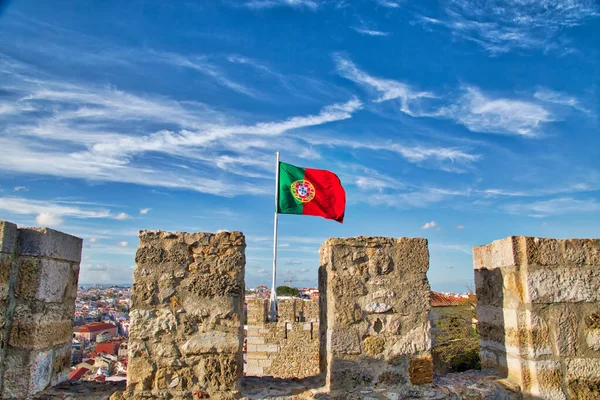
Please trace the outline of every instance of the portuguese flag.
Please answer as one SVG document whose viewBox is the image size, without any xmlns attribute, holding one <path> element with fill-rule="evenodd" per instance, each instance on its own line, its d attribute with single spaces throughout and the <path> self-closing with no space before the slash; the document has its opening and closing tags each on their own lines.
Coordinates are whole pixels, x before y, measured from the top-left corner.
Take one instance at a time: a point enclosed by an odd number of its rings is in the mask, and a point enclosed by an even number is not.
<svg viewBox="0 0 600 400">
<path fill-rule="evenodd" d="M 343 223 L 346 200 L 345 192 L 337 175 L 329 171 L 309 168 L 301 168 L 280 161 L 279 166 L 278 202 L 277 212 L 283 214 L 295 214 L 319 216 Z"/>
</svg>

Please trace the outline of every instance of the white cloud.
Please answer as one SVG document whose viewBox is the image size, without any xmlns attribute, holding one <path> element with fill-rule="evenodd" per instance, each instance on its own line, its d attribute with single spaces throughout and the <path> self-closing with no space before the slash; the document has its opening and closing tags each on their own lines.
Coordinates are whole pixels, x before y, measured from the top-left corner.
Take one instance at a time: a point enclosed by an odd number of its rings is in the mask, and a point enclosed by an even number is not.
<svg viewBox="0 0 600 400">
<path fill-rule="evenodd" d="M 399 2 L 392 1 L 388 0 L 376 0 L 378 4 L 384 7 L 391 8 L 399 8 L 400 6 Z"/>
<path fill-rule="evenodd" d="M 421 16 L 418 21 L 427 26 L 441 26 L 447 29 L 456 37 L 474 42 L 493 55 L 518 50 L 540 49 L 545 52 L 554 51 L 565 54 L 574 50 L 563 43 L 566 29 L 581 25 L 589 19 L 599 17 L 599 8 L 594 0 L 513 0 L 491 1 L 463 0 L 449 0 L 444 3 L 443 9 L 444 15 L 437 19 Z"/>
<path fill-rule="evenodd" d="M 366 28 L 362 27 L 351 27 L 353 30 L 360 34 L 370 36 L 374 36 L 385 37 L 390 35 L 390 33 Z"/>
<path fill-rule="evenodd" d="M 263 9 L 280 7 L 305 8 L 315 10 L 319 7 L 319 3 L 317 1 L 309 0 L 252 0 L 244 3 L 245 7 L 256 9 Z"/>
<path fill-rule="evenodd" d="M 463 225 L 456 225 L 456 229 L 457 229 L 461 230 L 465 228 L 465 226 Z"/>
<path fill-rule="evenodd" d="M 467 245 L 456 244 L 436 243 L 431 243 L 430 248 L 460 252 L 468 255 L 472 255 L 472 247 Z"/>
<path fill-rule="evenodd" d="M 362 141 L 339 139 L 317 137 L 304 135 L 301 139 L 306 141 L 314 146 L 340 147 L 344 147 L 377 151 L 385 151 L 398 154 L 411 163 L 420 164 L 427 166 L 431 165 L 438 169 L 453 172 L 464 172 L 464 169 L 480 159 L 479 155 L 470 153 L 462 149 L 451 147 L 439 147 L 422 145 L 410 146 L 392 142 L 384 142 L 375 140 L 367 141 Z M 363 180 L 363 185 L 367 182 Z"/>
<path fill-rule="evenodd" d="M 420 188 L 416 187 L 402 190 L 391 193 L 377 193 L 359 197 L 358 201 L 364 202 L 374 206 L 387 206 L 401 209 L 416 208 L 424 208 L 440 202 L 448 202 L 457 197 L 464 197 L 470 195 L 471 191 L 457 191 L 435 188 Z"/>
<path fill-rule="evenodd" d="M 125 220 L 131 218 L 127 213 L 123 212 L 120 213 L 114 216 L 114 219 L 119 220 Z"/>
<path fill-rule="evenodd" d="M 356 177 L 355 183 L 360 189 L 368 191 L 371 190 L 376 190 L 380 191 L 387 188 L 394 188 L 398 187 L 395 185 L 393 180 L 390 180 L 378 178 L 362 176 Z"/>
<path fill-rule="evenodd" d="M 421 225 L 421 229 L 425 230 L 430 229 L 437 227 L 437 225 L 435 221 L 431 221 L 426 223 L 422 226 Z"/>
<path fill-rule="evenodd" d="M 534 136 L 538 134 L 544 123 L 553 121 L 550 111 L 538 104 L 524 100 L 487 96 L 478 88 L 474 86 L 464 86 L 462 95 L 449 101 L 447 105 L 437 109 L 424 109 L 419 100 L 426 98 L 440 98 L 432 92 L 418 91 L 407 84 L 394 80 L 374 77 L 359 69 L 347 58 L 337 54 L 334 58 L 339 73 L 346 78 L 371 88 L 382 95 L 374 101 L 381 102 L 396 99 L 400 100 L 402 112 L 415 117 L 434 117 L 451 119 L 465 126 L 471 131 L 478 132 Z"/>
<path fill-rule="evenodd" d="M 21 191 L 27 191 L 28 189 L 28 187 L 26 186 L 15 186 L 14 189 L 14 191 L 18 192 Z"/>
<path fill-rule="evenodd" d="M 63 221 L 61 218 L 55 215 L 51 214 L 47 212 L 41 212 L 40 214 L 36 216 L 36 223 L 42 226 L 47 226 L 52 227 L 61 225 Z"/>
<path fill-rule="evenodd" d="M 94 264 L 96 265 L 88 264 L 83 264 L 81 265 L 82 269 L 82 273 L 84 271 L 106 271 L 110 268 L 108 264 Z"/>
<path fill-rule="evenodd" d="M 539 218 L 549 216 L 553 216 L 567 214 L 572 214 L 592 212 L 596 212 L 600 211 L 600 204 L 594 199 L 577 199 L 569 197 L 564 197 L 547 200 L 542 200 L 529 203 L 521 203 L 509 204 L 503 207 L 508 213 L 518 215 L 526 215 Z"/>
<path fill-rule="evenodd" d="M 401 107 L 401 111 L 410 115 L 412 114 L 411 108 L 420 98 L 433 98 L 437 97 L 431 92 L 419 91 L 404 83 L 389 79 L 377 78 L 370 75 L 356 67 L 352 61 L 345 57 L 339 54 L 335 54 L 334 58 L 340 75 L 356 83 L 372 88 L 380 94 L 380 97 L 374 101 L 381 102 L 396 99 L 400 99 Z"/>
<path fill-rule="evenodd" d="M 542 101 L 571 107 L 582 112 L 586 113 L 590 113 L 590 111 L 580 105 L 580 103 L 578 99 L 572 96 L 545 88 L 540 88 L 534 93 L 534 97 Z"/>
<path fill-rule="evenodd" d="M 158 187 L 191 189 L 203 193 L 225 196 L 266 193 L 266 178 L 270 177 L 272 166 L 272 152 L 277 148 L 292 146 L 301 154 L 318 158 L 318 153 L 293 138 L 282 136 L 287 132 L 348 119 L 363 106 L 355 97 L 346 102 L 330 104 L 314 114 L 295 116 L 282 120 L 244 123 L 237 118 L 220 114 L 202 103 L 181 102 L 158 96 L 138 95 L 110 88 L 70 83 L 39 76 L 39 72 L 24 65 L 19 65 L 18 73 L 10 63 L 0 64 L 0 75 L 10 76 L 11 82 L 18 96 L 12 100 L 22 108 L 17 114 L 25 112 L 25 108 L 34 110 L 36 117 L 23 124 L 23 118 L 4 120 L 6 136 L 0 138 L 3 155 L 0 159 L 0 170 L 21 173 L 38 174 L 98 181 L 120 182 Z M 137 129 L 133 132 L 123 129 L 123 121 L 136 121 Z M 172 130 L 155 131 L 151 128 L 157 125 L 172 126 Z M 159 153 L 166 157 L 143 157 L 149 153 Z M 241 180 L 235 174 L 250 179 Z"/>
<path fill-rule="evenodd" d="M 67 217 L 72 217 L 81 219 L 96 218 L 110 218 L 111 214 L 109 210 L 94 208 L 83 208 L 73 205 L 68 202 L 35 200 L 13 197 L 0 197 L 0 210 L 4 210 L 11 213 L 19 215 L 38 215 L 42 221 L 50 221 L 54 218 Z"/>
<path fill-rule="evenodd" d="M 148 212 L 152 209 L 150 208 L 142 208 L 144 209 L 140 209 L 140 214 L 144 215 L 147 214 L 148 214 Z"/>
<path fill-rule="evenodd" d="M 520 197 L 532 195 L 532 193 L 531 192 L 527 193 L 518 191 L 511 191 L 500 189 L 487 189 L 483 190 L 478 190 L 477 192 L 481 193 L 486 197 L 495 197 L 499 196 L 514 197 Z"/>
<path fill-rule="evenodd" d="M 552 121 L 551 113 L 543 107 L 537 104 L 521 100 L 516 100 L 504 98 L 491 98 L 483 94 L 480 89 L 472 86 L 467 86 L 463 95 L 453 104 L 443 108 L 429 115 L 443 117 L 452 119 L 465 126 L 470 130 L 476 132 L 507 134 L 514 134 L 524 136 L 534 136 L 539 133 L 540 129 L 544 123 Z"/>
<path fill-rule="evenodd" d="M 97 242 L 97 238 L 95 237 L 91 237 L 89 240 L 90 243 L 95 243 Z"/>
<path fill-rule="evenodd" d="M 196 57 L 192 58 L 170 53 L 153 53 L 155 58 L 158 60 L 164 60 L 180 67 L 188 68 L 202 73 L 212 78 L 220 84 L 234 91 L 254 98 L 259 97 L 259 94 L 254 90 L 240 83 L 234 81 L 227 77 L 223 71 L 207 61 L 205 57 Z"/>
<path fill-rule="evenodd" d="M 121 247 L 126 247 L 128 246 L 128 242 L 124 241 L 122 241 L 117 244 Z"/>
</svg>

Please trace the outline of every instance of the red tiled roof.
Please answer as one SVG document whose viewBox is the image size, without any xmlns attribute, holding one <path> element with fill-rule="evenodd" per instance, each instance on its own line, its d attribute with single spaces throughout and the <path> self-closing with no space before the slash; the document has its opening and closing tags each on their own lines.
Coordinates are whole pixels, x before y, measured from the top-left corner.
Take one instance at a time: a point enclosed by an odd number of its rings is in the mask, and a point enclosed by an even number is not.
<svg viewBox="0 0 600 400">
<path fill-rule="evenodd" d="M 469 296 L 469 298 L 465 298 L 461 297 L 447 295 L 433 291 L 430 292 L 431 304 L 432 307 L 438 307 L 455 306 L 463 304 L 469 301 L 475 301 L 475 296 Z"/>
<path fill-rule="evenodd" d="M 86 374 L 89 370 L 89 369 L 84 367 L 80 367 L 74 371 L 68 376 L 68 380 L 78 380 Z"/>
<path fill-rule="evenodd" d="M 101 332 L 110 329 L 118 328 L 114 325 L 109 323 L 104 323 L 94 322 L 96 323 L 91 323 L 80 327 L 76 327 L 74 328 L 74 332 L 83 332 L 87 333 L 96 332 Z"/>
</svg>

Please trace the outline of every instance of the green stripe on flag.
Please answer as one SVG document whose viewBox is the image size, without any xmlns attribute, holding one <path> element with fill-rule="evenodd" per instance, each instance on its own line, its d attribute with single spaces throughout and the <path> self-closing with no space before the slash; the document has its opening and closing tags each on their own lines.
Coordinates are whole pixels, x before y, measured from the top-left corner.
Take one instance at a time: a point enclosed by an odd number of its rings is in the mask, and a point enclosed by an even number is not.
<svg viewBox="0 0 600 400">
<path fill-rule="evenodd" d="M 305 170 L 286 163 L 280 162 L 279 171 L 279 190 L 278 213 L 289 214 L 303 214 L 303 204 L 292 195 L 291 188 L 292 183 L 298 180 L 303 180 L 305 175 Z"/>
</svg>

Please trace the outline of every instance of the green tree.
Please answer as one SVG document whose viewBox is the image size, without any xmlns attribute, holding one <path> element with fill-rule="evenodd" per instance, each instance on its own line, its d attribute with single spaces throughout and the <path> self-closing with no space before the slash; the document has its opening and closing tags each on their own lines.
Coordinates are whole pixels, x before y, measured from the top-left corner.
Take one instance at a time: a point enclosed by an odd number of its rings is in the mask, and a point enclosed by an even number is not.
<svg viewBox="0 0 600 400">
<path fill-rule="evenodd" d="M 468 303 L 458 306 L 444 308 L 439 319 L 435 324 L 439 331 L 435 338 L 436 344 L 433 349 L 433 353 L 445 366 L 451 372 L 461 372 L 470 369 L 480 369 L 479 344 L 479 338 L 473 324 L 473 320 L 476 316 L 474 303 L 468 302 Z"/>
<path fill-rule="evenodd" d="M 276 294 L 279 296 L 285 296 L 298 297 L 299 293 L 299 291 L 297 288 L 293 288 L 288 286 L 280 286 L 276 288 Z"/>
</svg>

